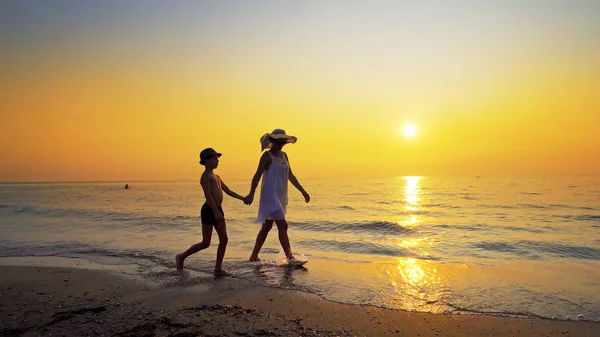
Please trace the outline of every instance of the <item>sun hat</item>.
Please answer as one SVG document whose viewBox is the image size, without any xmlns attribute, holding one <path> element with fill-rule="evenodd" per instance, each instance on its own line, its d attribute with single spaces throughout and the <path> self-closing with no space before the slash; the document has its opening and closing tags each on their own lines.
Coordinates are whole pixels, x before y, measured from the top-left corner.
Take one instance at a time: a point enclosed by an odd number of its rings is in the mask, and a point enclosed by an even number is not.
<svg viewBox="0 0 600 337">
<path fill-rule="evenodd" d="M 205 160 L 214 155 L 216 155 L 219 157 L 223 155 L 221 153 L 217 153 L 213 148 L 206 148 L 200 152 L 200 164 L 204 165 L 205 164 Z"/>
<path fill-rule="evenodd" d="M 282 129 L 276 129 L 269 133 L 265 133 L 260 139 L 261 147 L 261 151 L 272 147 L 272 144 L 271 139 L 285 139 L 287 144 L 288 143 L 296 143 L 298 137 L 287 135 L 286 136 L 286 132 Z"/>
</svg>

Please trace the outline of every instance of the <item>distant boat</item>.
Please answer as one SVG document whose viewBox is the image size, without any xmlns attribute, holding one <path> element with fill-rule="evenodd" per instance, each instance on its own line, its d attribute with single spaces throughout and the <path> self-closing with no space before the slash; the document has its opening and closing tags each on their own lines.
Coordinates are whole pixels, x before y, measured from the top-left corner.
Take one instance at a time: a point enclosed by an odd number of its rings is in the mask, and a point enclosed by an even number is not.
<svg viewBox="0 0 600 337">
<path fill-rule="evenodd" d="M 129 185 L 127 183 L 125 186 L 125 189 L 129 189 Z"/>
</svg>

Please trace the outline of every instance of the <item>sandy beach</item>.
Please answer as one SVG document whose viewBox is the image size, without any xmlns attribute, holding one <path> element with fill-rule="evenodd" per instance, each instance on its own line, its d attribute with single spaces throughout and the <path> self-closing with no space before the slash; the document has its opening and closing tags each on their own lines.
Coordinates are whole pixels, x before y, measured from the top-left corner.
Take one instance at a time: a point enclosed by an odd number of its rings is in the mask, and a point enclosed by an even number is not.
<svg viewBox="0 0 600 337">
<path fill-rule="evenodd" d="M 500 317 L 481 315 L 442 315 L 391 310 L 367 306 L 354 306 L 327 301 L 315 295 L 302 292 L 265 287 L 235 278 L 181 278 L 180 282 L 159 286 L 153 285 L 108 271 L 70 268 L 2 266 L 0 270 L 0 336 L 262 336 L 531 336 L 600 336 L 600 322 L 562 321 L 542 319 Z"/>
<path fill-rule="evenodd" d="M 497 336 L 600 337 L 600 1 L 441 0 L 421 1 L 12 1 L 0 1 L 1 90 L 0 159 L 0 336 Z"/>
</svg>

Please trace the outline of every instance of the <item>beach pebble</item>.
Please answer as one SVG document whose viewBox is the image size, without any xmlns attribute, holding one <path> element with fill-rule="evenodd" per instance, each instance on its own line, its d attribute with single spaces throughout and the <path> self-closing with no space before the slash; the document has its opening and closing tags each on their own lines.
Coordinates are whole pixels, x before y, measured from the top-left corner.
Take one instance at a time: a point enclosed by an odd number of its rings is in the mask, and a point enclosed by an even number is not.
<svg viewBox="0 0 600 337">
<path fill-rule="evenodd" d="M 578 314 L 577 317 L 577 319 L 581 320 L 585 319 L 585 316 L 582 314 Z"/>
</svg>

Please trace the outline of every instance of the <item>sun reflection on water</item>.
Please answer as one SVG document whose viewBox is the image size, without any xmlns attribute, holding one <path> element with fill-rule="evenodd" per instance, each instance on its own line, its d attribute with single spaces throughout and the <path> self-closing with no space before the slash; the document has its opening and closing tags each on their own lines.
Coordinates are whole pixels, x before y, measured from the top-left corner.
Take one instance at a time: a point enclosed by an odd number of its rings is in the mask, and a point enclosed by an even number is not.
<svg viewBox="0 0 600 337">
<path fill-rule="evenodd" d="M 397 238 L 396 246 L 406 250 L 408 255 L 419 256 L 423 258 L 409 257 L 400 257 L 385 266 L 385 275 L 394 290 L 393 301 L 401 308 L 407 310 L 429 311 L 439 313 L 449 311 L 448 307 L 443 301 L 443 296 L 449 292 L 448 288 L 444 285 L 438 272 L 438 262 L 429 259 L 429 253 L 423 250 L 431 246 L 432 242 L 426 237 L 415 237 L 416 232 L 412 232 L 411 237 Z M 414 228 L 420 226 L 421 220 L 418 213 L 421 209 L 421 201 L 422 193 L 420 185 L 423 177 L 415 176 L 401 177 L 404 184 L 402 197 L 404 218 L 397 223 L 402 226 L 408 228 Z"/>
<path fill-rule="evenodd" d="M 427 270 L 431 273 L 425 273 L 424 268 L 415 258 L 409 258 L 402 260 L 398 261 L 397 269 L 399 275 L 404 281 L 404 282 L 416 287 L 423 288 L 427 288 L 429 284 L 433 284 L 436 278 L 436 268 L 430 268 Z"/>
<path fill-rule="evenodd" d="M 419 220 L 416 215 L 410 215 L 408 216 L 410 217 L 403 221 L 400 221 L 399 224 L 404 227 L 408 228 L 417 226 L 419 224 Z"/>
<path fill-rule="evenodd" d="M 396 263 L 388 268 L 386 273 L 389 280 L 395 291 L 394 300 L 400 308 L 407 310 L 430 311 L 436 313 L 441 313 L 450 310 L 443 300 L 444 296 L 449 293 L 449 289 L 444 285 L 439 274 L 435 261 L 416 259 L 418 258 L 399 258 Z"/>
<path fill-rule="evenodd" d="M 396 244 L 400 247 L 405 248 L 424 247 L 426 245 L 431 246 L 430 242 L 427 242 L 428 238 L 426 237 L 422 237 L 424 238 L 411 238 L 403 239 L 398 243 Z"/>
<path fill-rule="evenodd" d="M 420 196 L 420 188 L 419 183 L 422 177 L 416 176 L 407 176 L 401 178 L 405 182 L 404 189 L 404 193 L 403 197 L 405 213 L 407 217 L 402 221 L 398 221 L 399 225 L 409 228 L 418 226 L 419 222 L 420 222 L 415 212 L 419 211 L 420 207 L 419 203 L 421 199 Z"/>
<path fill-rule="evenodd" d="M 422 177 L 414 176 L 408 176 L 403 178 L 406 182 L 404 191 L 405 197 L 404 201 L 406 202 L 405 209 L 408 211 L 417 211 L 419 208 L 417 203 L 421 200 L 419 196 L 420 190 L 419 183 Z"/>
</svg>

